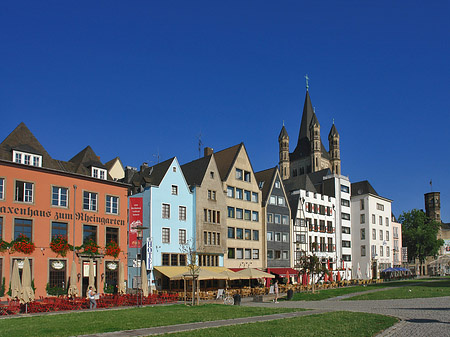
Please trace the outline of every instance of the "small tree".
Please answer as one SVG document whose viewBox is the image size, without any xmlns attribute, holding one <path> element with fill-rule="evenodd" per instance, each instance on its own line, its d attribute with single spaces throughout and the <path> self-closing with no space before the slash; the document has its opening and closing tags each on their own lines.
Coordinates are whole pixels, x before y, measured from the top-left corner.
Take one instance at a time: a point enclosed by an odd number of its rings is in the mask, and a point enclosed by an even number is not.
<svg viewBox="0 0 450 337">
<path fill-rule="evenodd" d="M 319 279 L 324 276 L 325 273 L 328 273 L 328 269 L 321 264 L 320 258 L 315 255 L 314 252 L 316 250 L 317 244 L 313 242 L 313 251 L 312 255 L 308 255 L 304 254 L 300 259 L 299 263 L 296 267 L 300 269 L 300 274 L 305 274 L 310 276 L 312 281 L 312 292 L 315 293 L 315 276 L 318 275 Z"/>
<path fill-rule="evenodd" d="M 186 254 L 187 264 L 189 274 L 192 279 L 192 305 L 195 305 L 196 282 L 198 275 L 200 267 L 198 264 L 198 255 L 194 244 L 192 240 L 188 240 L 186 243 L 181 245 L 180 249 L 182 253 Z"/>
<path fill-rule="evenodd" d="M 438 233 L 441 226 L 441 223 L 430 218 L 421 210 L 414 209 L 408 212 L 403 212 L 398 219 L 402 226 L 402 237 L 403 245 L 407 247 L 409 258 L 418 258 L 422 271 L 422 266 L 428 256 L 435 256 L 439 253 L 439 248 L 443 245 L 444 241 L 437 238 Z"/>
</svg>

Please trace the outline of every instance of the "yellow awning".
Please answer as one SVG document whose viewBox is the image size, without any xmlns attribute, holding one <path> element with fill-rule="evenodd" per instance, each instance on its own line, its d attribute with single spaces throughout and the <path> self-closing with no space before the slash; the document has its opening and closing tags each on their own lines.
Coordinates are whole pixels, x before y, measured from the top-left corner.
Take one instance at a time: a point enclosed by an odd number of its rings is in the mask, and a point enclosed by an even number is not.
<svg viewBox="0 0 450 337">
<path fill-rule="evenodd" d="M 189 273 L 189 268 L 186 266 L 158 266 L 153 268 L 155 269 L 155 270 L 168 277 L 169 278 L 173 278 L 174 276 L 178 276 L 181 274 Z M 221 272 L 229 270 L 228 268 L 222 267 L 200 267 L 203 269 L 217 273 L 221 273 Z"/>
</svg>

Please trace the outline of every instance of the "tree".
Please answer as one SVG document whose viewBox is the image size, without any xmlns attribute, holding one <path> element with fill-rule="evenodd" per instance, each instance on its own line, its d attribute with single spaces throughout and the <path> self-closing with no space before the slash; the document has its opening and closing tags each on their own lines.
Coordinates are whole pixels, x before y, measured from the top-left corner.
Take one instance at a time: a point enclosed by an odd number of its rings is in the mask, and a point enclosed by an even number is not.
<svg viewBox="0 0 450 337">
<path fill-rule="evenodd" d="M 188 273 L 192 281 L 192 305 L 195 306 L 196 281 L 198 277 L 199 270 L 200 268 L 198 264 L 198 255 L 192 240 L 188 240 L 186 243 L 181 245 L 180 249 L 182 253 L 186 254 L 187 261 Z"/>
<path fill-rule="evenodd" d="M 305 255 L 301 256 L 299 264 L 296 267 L 300 269 L 300 274 L 305 274 L 310 276 L 312 281 L 312 292 L 315 293 L 315 276 L 319 274 L 319 279 L 323 277 L 325 273 L 329 273 L 328 268 L 324 267 L 319 258 L 314 253 L 311 255 Z M 313 243 L 313 251 L 315 251 L 318 243 Z"/>
<path fill-rule="evenodd" d="M 426 216 L 426 214 L 421 210 L 414 209 L 408 212 L 403 212 L 398 219 L 402 226 L 402 236 L 403 246 L 406 246 L 408 251 L 408 257 L 411 258 L 418 259 L 422 268 L 423 263 L 428 256 L 435 256 L 439 253 L 439 248 L 443 245 L 444 241 L 437 238 L 438 233 L 441 226 L 441 223 Z"/>
</svg>

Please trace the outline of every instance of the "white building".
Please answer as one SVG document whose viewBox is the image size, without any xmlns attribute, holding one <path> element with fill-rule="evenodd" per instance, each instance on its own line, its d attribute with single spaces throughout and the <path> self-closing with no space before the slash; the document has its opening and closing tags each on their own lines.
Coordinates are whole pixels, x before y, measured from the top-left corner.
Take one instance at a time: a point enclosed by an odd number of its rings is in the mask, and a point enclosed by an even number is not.
<svg viewBox="0 0 450 337">
<path fill-rule="evenodd" d="M 358 265 L 361 271 L 362 278 L 379 278 L 382 270 L 393 266 L 393 247 L 391 219 L 391 206 L 392 200 L 379 196 L 367 180 L 351 184 L 351 205 L 353 257 L 353 277 L 357 279 Z"/>
</svg>

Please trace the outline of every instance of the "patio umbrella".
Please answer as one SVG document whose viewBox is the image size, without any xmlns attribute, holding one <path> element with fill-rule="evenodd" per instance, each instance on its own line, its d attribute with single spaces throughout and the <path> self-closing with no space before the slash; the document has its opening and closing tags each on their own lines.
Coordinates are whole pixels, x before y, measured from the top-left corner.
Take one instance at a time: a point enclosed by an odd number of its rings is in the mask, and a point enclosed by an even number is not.
<svg viewBox="0 0 450 337">
<path fill-rule="evenodd" d="M 339 270 L 337 273 L 337 282 L 340 282 L 341 280 L 341 276 Z"/>
<path fill-rule="evenodd" d="M 124 278 L 124 266 L 122 261 L 119 262 L 119 266 L 118 285 L 118 293 L 121 294 L 121 295 L 126 293 Z"/>
<path fill-rule="evenodd" d="M 34 292 L 31 286 L 31 273 L 29 261 L 28 257 L 26 257 L 24 261 L 22 276 L 22 285 L 19 298 L 21 304 L 22 303 L 23 304 L 31 302 L 35 300 Z"/>
<path fill-rule="evenodd" d="M 246 268 L 237 272 L 240 276 L 244 276 L 248 278 L 249 280 L 249 284 L 250 286 L 250 281 L 251 279 L 266 278 L 275 278 L 275 276 L 271 274 L 261 271 L 257 269 L 251 268 Z"/>
<path fill-rule="evenodd" d="M 77 269 L 75 261 L 72 261 L 71 272 L 70 277 L 70 281 L 68 291 L 68 296 L 71 297 L 76 297 L 80 294 L 79 293 L 77 285 Z"/>
<path fill-rule="evenodd" d="M 357 279 L 362 279 L 362 275 L 360 265 L 358 261 L 357 268 Z"/>
<path fill-rule="evenodd" d="M 19 273 L 17 260 L 15 260 L 14 263 L 12 271 L 11 279 L 10 283 L 11 289 L 11 298 L 15 299 L 19 297 L 20 296 L 21 288 L 21 283 Z"/>
<path fill-rule="evenodd" d="M 96 290 L 95 283 L 94 268 L 93 261 L 94 260 L 90 259 L 89 264 L 89 284 L 88 289 L 92 286 L 94 293 Z"/>
<path fill-rule="evenodd" d="M 145 261 L 141 261 L 141 287 L 144 298 L 148 296 L 148 282 L 146 265 Z"/>
<path fill-rule="evenodd" d="M 371 274 L 370 265 L 371 264 L 367 263 L 366 270 L 366 275 L 367 279 L 370 279 L 371 278 Z"/>
<path fill-rule="evenodd" d="M 324 275 L 324 281 L 325 283 L 328 282 L 328 275 L 326 272 Z"/>
</svg>

